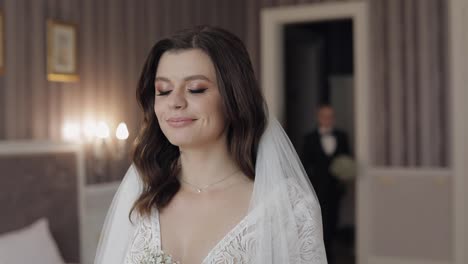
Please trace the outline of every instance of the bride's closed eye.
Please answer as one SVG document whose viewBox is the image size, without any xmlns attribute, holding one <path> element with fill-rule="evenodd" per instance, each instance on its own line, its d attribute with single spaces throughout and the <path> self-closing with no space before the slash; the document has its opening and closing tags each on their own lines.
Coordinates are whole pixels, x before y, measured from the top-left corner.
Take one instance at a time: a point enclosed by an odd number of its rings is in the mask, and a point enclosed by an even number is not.
<svg viewBox="0 0 468 264">
<path fill-rule="evenodd" d="M 208 89 L 206 88 L 199 88 L 195 89 L 188 89 L 190 93 L 195 94 L 199 94 L 203 93 Z"/>
<path fill-rule="evenodd" d="M 197 89 L 188 89 L 188 91 L 192 94 L 199 94 L 203 93 L 208 89 L 206 88 L 201 88 Z M 156 97 L 157 96 L 163 96 L 167 95 L 172 91 L 170 90 L 166 91 L 157 91 Z"/>
<path fill-rule="evenodd" d="M 157 96 L 163 96 L 167 95 L 172 91 L 169 90 L 167 91 L 157 91 L 156 97 Z"/>
</svg>

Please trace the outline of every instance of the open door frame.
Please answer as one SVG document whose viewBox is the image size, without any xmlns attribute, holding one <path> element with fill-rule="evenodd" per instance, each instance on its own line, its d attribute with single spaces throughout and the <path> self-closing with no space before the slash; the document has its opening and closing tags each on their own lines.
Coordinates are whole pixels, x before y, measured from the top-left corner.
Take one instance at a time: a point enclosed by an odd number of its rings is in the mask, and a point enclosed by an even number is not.
<svg viewBox="0 0 468 264">
<path fill-rule="evenodd" d="M 270 114 L 277 117 L 280 122 L 284 122 L 285 112 L 285 102 L 282 96 L 284 88 L 284 56 L 283 43 L 284 25 L 292 23 L 303 23 L 342 19 L 349 19 L 353 20 L 354 64 L 354 104 L 355 126 L 356 158 L 360 165 L 359 178 L 356 185 L 357 202 L 356 221 L 357 235 L 356 244 L 357 248 L 356 263 L 365 264 L 369 245 L 369 236 L 366 228 L 358 228 L 368 226 L 368 218 L 366 208 L 369 208 L 368 204 L 369 182 L 366 176 L 366 170 L 370 165 L 369 144 L 369 67 L 368 54 L 369 50 L 368 5 L 366 1 L 345 2 L 309 4 L 294 6 L 270 8 L 263 9 L 261 15 L 261 81 L 263 89 L 269 108 Z"/>
<path fill-rule="evenodd" d="M 455 215 L 454 220 L 455 231 L 454 232 L 455 241 L 454 256 L 454 263 L 459 264 L 468 263 L 468 194 L 465 193 L 468 188 L 468 157 L 468 107 L 466 103 L 468 99 L 467 82 L 468 84 L 468 32 L 467 28 L 468 22 L 468 2 L 465 0 L 449 0 L 449 7 L 449 73 L 451 96 L 451 140 L 452 160 L 451 167 L 453 171 L 454 178 L 453 182 Z"/>
</svg>

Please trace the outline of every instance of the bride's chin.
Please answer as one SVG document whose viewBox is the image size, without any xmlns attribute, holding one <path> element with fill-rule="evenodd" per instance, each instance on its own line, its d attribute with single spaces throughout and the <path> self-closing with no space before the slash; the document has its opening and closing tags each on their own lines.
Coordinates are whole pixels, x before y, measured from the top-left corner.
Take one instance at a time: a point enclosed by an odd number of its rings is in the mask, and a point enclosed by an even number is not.
<svg viewBox="0 0 468 264">
<path fill-rule="evenodd" d="M 169 139 L 169 142 L 173 145 L 177 147 L 182 151 L 183 149 L 187 149 L 192 148 L 196 145 L 191 141 L 186 138 L 184 139 Z"/>
</svg>

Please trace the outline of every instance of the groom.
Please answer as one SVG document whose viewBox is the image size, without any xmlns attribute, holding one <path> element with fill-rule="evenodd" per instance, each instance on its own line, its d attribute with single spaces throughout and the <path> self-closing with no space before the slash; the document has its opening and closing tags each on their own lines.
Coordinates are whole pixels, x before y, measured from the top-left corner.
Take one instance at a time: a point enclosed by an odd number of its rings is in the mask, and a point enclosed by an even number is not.
<svg viewBox="0 0 468 264">
<path fill-rule="evenodd" d="M 318 128 L 305 137 L 302 160 L 310 180 L 317 194 L 322 211 L 324 239 L 327 256 L 330 264 L 333 264 L 332 246 L 337 227 L 339 214 L 340 202 L 344 193 L 344 187 L 337 177 L 330 172 L 330 166 L 334 158 L 340 155 L 350 155 L 350 150 L 346 133 L 335 128 L 335 116 L 333 108 L 329 105 L 320 105 L 318 112 Z"/>
</svg>

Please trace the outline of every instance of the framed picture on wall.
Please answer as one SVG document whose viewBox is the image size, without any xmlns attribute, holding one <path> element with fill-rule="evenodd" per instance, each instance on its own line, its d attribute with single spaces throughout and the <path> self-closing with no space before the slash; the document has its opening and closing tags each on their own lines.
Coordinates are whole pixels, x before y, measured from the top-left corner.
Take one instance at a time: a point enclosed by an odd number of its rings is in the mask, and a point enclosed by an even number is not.
<svg viewBox="0 0 468 264">
<path fill-rule="evenodd" d="M 64 82 L 74 82 L 79 80 L 77 65 L 77 30 L 75 25 L 68 23 L 60 22 L 53 20 L 47 20 L 47 78 L 49 81 Z"/>
<path fill-rule="evenodd" d="M 0 74 L 3 74 L 4 72 L 4 33 L 4 20 L 3 13 L 0 9 Z"/>
</svg>

